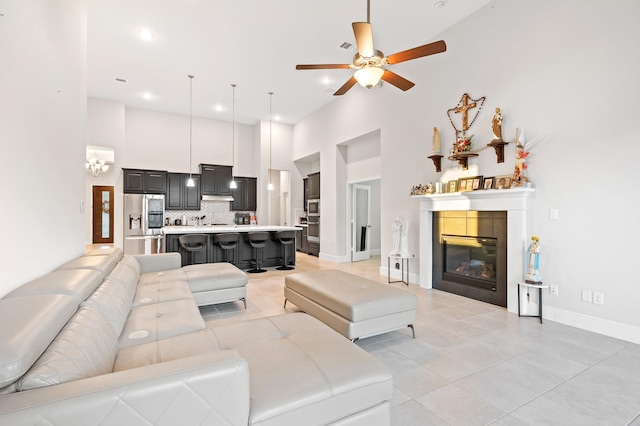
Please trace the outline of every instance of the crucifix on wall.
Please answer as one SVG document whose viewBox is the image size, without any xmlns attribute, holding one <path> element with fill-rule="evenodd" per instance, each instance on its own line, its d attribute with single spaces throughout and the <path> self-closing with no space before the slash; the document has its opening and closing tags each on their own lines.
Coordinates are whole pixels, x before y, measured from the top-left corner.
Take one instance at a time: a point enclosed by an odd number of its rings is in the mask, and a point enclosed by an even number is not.
<svg viewBox="0 0 640 426">
<path fill-rule="evenodd" d="M 477 99 L 473 99 L 465 92 L 456 106 L 448 110 L 447 113 L 450 122 L 456 133 L 456 140 L 461 136 L 464 136 L 468 129 L 473 125 L 479 114 L 485 101 L 485 96 Z M 452 111 L 455 114 L 461 114 L 462 127 L 460 129 L 455 125 L 451 115 Z M 477 108 L 473 117 L 469 124 L 469 110 Z"/>
</svg>

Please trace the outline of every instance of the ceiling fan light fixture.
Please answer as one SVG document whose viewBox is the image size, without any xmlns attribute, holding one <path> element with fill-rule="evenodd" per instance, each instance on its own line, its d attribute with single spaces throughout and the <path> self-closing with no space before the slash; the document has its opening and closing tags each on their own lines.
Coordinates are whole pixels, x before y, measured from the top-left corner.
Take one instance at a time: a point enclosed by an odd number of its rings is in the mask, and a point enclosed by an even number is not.
<svg viewBox="0 0 640 426">
<path fill-rule="evenodd" d="M 353 74 L 355 78 L 362 87 L 369 89 L 377 84 L 378 84 L 384 73 L 383 69 L 379 67 L 371 66 L 373 67 L 365 67 L 360 69 Z"/>
</svg>

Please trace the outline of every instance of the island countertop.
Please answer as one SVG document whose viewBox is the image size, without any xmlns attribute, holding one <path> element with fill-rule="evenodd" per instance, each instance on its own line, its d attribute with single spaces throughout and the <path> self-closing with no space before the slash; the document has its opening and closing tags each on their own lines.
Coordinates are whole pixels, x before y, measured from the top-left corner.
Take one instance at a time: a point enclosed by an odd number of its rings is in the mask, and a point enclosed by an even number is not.
<svg viewBox="0 0 640 426">
<path fill-rule="evenodd" d="M 163 233 L 168 235 L 171 234 L 179 234 L 202 233 L 206 234 L 211 233 L 220 233 L 237 232 L 241 233 L 256 232 L 274 232 L 288 230 L 297 230 L 302 228 L 293 226 L 257 225 L 207 225 L 205 226 L 167 226 L 163 227 Z"/>
</svg>

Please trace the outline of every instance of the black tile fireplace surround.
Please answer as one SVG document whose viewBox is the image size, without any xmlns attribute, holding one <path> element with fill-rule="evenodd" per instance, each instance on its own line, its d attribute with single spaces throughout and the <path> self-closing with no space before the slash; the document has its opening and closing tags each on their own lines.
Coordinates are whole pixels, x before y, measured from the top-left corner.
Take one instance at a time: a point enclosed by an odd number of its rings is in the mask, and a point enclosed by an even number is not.
<svg viewBox="0 0 640 426">
<path fill-rule="evenodd" d="M 507 211 L 440 211 L 433 213 L 433 288 L 453 293 L 503 307 L 507 307 L 507 282 L 506 278 L 507 252 Z"/>
</svg>

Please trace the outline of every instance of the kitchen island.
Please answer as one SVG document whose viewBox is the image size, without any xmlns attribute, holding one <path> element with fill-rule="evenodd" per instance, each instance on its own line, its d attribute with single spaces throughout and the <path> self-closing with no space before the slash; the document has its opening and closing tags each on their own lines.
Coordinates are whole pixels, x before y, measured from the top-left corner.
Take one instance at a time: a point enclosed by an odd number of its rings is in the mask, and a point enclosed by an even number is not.
<svg viewBox="0 0 640 426">
<path fill-rule="evenodd" d="M 214 242 L 214 235 L 221 233 L 240 233 L 237 247 L 228 254 L 228 260 L 241 269 L 250 269 L 255 266 L 251 264 L 255 259 L 255 251 L 247 240 L 247 234 L 251 232 L 268 232 L 270 236 L 260 258 L 260 265 L 266 267 L 281 266 L 285 247 L 275 238 L 276 232 L 284 230 L 296 231 L 301 228 L 290 226 L 237 225 L 236 225 L 209 225 L 205 226 L 167 226 L 163 228 L 166 252 L 176 252 L 181 254 L 182 266 L 187 265 L 190 254 L 180 246 L 179 237 L 186 234 L 204 234 L 208 236 L 207 244 L 204 250 L 195 253 L 194 262 L 199 263 L 227 262 L 227 253 Z M 287 248 L 288 265 L 295 265 L 295 244 Z"/>
</svg>

